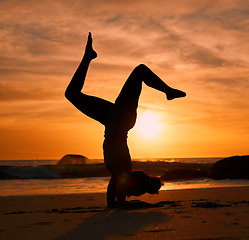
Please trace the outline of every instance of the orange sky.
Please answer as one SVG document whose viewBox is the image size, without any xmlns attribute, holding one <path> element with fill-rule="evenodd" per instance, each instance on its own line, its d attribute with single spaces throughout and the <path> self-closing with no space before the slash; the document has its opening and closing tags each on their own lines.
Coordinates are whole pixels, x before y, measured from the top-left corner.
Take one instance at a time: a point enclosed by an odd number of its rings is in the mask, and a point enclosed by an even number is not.
<svg viewBox="0 0 249 240">
<path fill-rule="evenodd" d="M 249 22 L 249 2 L 237 0 L 210 0 L 206 1 L 182 0 L 145 0 L 141 1 L 127 0 L 84 0 L 66 1 L 0 0 L 0 159 L 58 159 L 69 153 L 86 155 L 90 158 L 102 158 L 102 144 L 104 127 L 80 113 L 64 98 L 64 92 L 82 56 L 88 31 L 92 32 L 94 40 L 94 47 L 98 53 L 98 58 L 92 63 L 86 82 L 84 92 L 114 101 L 126 79 L 134 67 L 140 63 L 145 63 L 166 82 L 173 87 L 179 88 L 187 92 L 187 98 L 167 102 L 163 94 L 144 86 L 138 112 L 149 110 L 160 116 L 161 130 L 154 139 L 143 138 L 134 130 L 130 132 L 128 141 L 132 158 L 155 157 L 223 157 L 237 154 L 241 155 L 249 153 Z"/>
</svg>

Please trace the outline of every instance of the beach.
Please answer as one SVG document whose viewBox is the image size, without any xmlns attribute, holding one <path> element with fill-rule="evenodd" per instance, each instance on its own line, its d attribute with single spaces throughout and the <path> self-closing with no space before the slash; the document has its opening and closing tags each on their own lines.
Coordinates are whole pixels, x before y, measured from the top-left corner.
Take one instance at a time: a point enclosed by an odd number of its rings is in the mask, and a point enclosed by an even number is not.
<svg viewBox="0 0 249 240">
<path fill-rule="evenodd" d="M 75 240 L 80 239 L 249 239 L 249 187 L 224 187 L 222 188 L 210 188 L 182 190 L 174 190 L 162 191 L 157 195 L 152 195 L 146 194 L 139 197 L 131 197 L 128 199 L 131 203 L 129 207 L 124 209 L 114 209 L 106 208 L 106 193 L 61 195 L 27 196 L 0 197 L 0 239 L 10 240 L 19 239 L 23 239 L 27 240 L 32 239 L 57 239 L 55 240 L 71 239 Z"/>
</svg>

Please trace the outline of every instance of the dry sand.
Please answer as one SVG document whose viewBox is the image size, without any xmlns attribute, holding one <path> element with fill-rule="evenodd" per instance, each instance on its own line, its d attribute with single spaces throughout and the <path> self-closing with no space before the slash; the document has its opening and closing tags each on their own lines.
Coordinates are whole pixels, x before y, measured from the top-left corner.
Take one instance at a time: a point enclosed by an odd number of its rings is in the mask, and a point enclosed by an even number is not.
<svg viewBox="0 0 249 240">
<path fill-rule="evenodd" d="M 132 204 L 129 209 L 106 209 L 105 194 L 66 195 L 58 196 L 38 196 L 16 197 L 0 197 L 0 240 L 6 240 L 13 239 L 36 240 L 63 239 L 67 240 L 114 239 L 210 239 L 249 239 L 249 187 L 237 187 L 233 188 L 222 188 L 166 191 L 161 191 L 159 195 L 152 196 L 147 194 L 138 198 L 130 198 Z"/>
</svg>

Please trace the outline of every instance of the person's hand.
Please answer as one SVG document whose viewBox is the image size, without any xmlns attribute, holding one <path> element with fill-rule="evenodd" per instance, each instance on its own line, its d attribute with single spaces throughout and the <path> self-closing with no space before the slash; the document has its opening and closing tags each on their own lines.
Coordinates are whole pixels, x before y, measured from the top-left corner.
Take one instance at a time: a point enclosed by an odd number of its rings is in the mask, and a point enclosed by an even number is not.
<svg viewBox="0 0 249 240">
<path fill-rule="evenodd" d="M 115 201 L 111 203 L 108 203 L 108 208 L 117 208 L 118 206 L 116 201 Z"/>
</svg>

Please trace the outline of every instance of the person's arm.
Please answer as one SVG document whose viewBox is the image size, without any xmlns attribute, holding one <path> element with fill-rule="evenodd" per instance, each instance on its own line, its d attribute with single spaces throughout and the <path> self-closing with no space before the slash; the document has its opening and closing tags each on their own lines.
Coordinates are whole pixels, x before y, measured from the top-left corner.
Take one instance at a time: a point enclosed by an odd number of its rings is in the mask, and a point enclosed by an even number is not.
<svg viewBox="0 0 249 240">
<path fill-rule="evenodd" d="M 126 174 L 122 175 L 118 180 L 117 185 L 117 206 L 120 207 L 124 207 L 126 205 L 126 201 L 125 201 L 127 193 L 127 184 L 129 180 L 129 176 Z"/>
<path fill-rule="evenodd" d="M 109 182 L 107 190 L 107 206 L 113 208 L 113 207 L 117 207 L 117 202 L 115 201 L 117 194 L 117 178 L 114 176 L 112 176 Z"/>
</svg>

